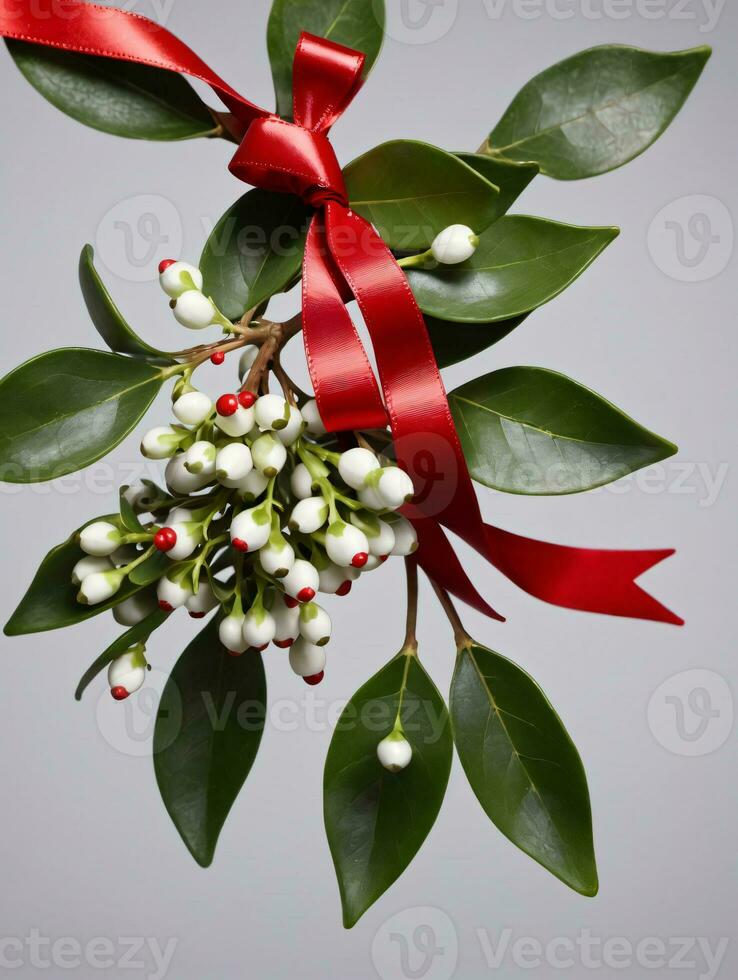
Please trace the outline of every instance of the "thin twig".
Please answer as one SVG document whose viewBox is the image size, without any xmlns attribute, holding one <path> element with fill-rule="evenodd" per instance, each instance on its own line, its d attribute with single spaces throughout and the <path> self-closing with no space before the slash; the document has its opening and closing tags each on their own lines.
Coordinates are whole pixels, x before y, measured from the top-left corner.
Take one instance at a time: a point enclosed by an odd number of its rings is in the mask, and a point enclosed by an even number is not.
<svg viewBox="0 0 738 980">
<path fill-rule="evenodd" d="M 442 607 L 452 627 L 456 644 L 458 648 L 469 646 L 474 642 L 466 631 L 461 621 L 457 611 L 447 592 L 437 585 L 435 581 L 431 580 L 432 585 Z"/>
<path fill-rule="evenodd" d="M 407 607 L 406 630 L 404 645 L 405 650 L 417 651 L 418 645 L 416 633 L 418 604 L 418 576 L 417 563 L 411 558 L 405 558 L 405 564 L 407 583 Z"/>
</svg>

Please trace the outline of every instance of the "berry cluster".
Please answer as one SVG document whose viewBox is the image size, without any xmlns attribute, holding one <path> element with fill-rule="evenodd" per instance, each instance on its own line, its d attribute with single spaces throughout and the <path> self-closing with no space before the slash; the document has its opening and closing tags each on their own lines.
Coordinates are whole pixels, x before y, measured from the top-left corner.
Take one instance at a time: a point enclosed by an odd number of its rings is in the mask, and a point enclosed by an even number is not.
<svg viewBox="0 0 738 980">
<path fill-rule="evenodd" d="M 81 530 L 80 545 L 85 554 L 72 572 L 80 603 L 93 604 L 111 601 L 131 573 L 145 563 L 168 561 L 155 582 L 114 606 L 116 621 L 131 628 L 159 607 L 168 613 L 183 607 L 196 619 L 220 607 L 219 638 L 233 656 L 273 644 L 288 651 L 292 670 L 312 686 L 324 678 L 325 648 L 331 637 L 331 617 L 314 599 L 319 593 L 346 596 L 359 576 L 378 568 L 391 555 L 408 556 L 418 547 L 413 525 L 396 512 L 413 496 L 413 484 L 405 472 L 364 443 L 342 452 L 335 451 L 312 398 L 298 405 L 290 390 L 277 395 L 269 392 L 263 377 L 257 379 L 259 394 L 252 390 L 259 347 L 244 345 L 239 360 L 240 390 L 220 395 L 215 401 L 191 385 L 191 372 L 185 372 L 173 389 L 174 423 L 149 430 L 142 439 L 141 452 L 149 459 L 166 461 L 164 476 L 168 493 L 147 482 L 123 491 L 141 529 L 133 532 L 123 519 L 96 521 Z M 113 697 L 123 699 L 141 687 L 147 664 L 141 643 L 110 664 L 109 680 Z M 181 262 L 163 262 L 160 267 L 161 285 L 171 297 L 178 288 L 177 305 L 192 293 L 203 298 L 200 271 Z M 392 736 L 379 754 L 388 767 L 401 764 Z"/>
</svg>

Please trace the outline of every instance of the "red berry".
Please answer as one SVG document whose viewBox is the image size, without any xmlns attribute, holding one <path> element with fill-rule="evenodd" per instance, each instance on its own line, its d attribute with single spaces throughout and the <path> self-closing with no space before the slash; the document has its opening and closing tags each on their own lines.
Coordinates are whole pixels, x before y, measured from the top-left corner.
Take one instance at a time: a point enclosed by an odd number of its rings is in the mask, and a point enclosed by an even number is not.
<svg viewBox="0 0 738 980">
<path fill-rule="evenodd" d="M 287 608 L 293 609 L 299 604 L 297 599 L 287 595 L 284 595 L 284 602 Z"/>
<path fill-rule="evenodd" d="M 292 639 L 285 640 L 274 640 L 274 645 L 281 649 L 286 649 L 292 646 L 295 641 Z"/>
<path fill-rule="evenodd" d="M 256 395 L 249 391 L 241 391 L 238 396 L 238 400 L 242 407 L 247 409 L 252 407 L 256 401 Z"/>
<path fill-rule="evenodd" d="M 224 363 L 225 357 L 225 353 L 222 351 L 215 351 L 210 358 L 211 363 L 218 366 Z"/>
<path fill-rule="evenodd" d="M 305 587 L 299 591 L 297 595 L 297 600 L 302 603 L 310 602 L 315 596 L 315 590 L 310 587 Z"/>
<path fill-rule="evenodd" d="M 336 591 L 336 595 L 343 597 L 349 594 L 352 588 L 353 584 L 351 580 L 346 580 Z"/>
<path fill-rule="evenodd" d="M 129 693 L 124 686 L 116 686 L 111 689 L 111 694 L 114 699 L 118 701 L 125 700 L 129 695 Z"/>
<path fill-rule="evenodd" d="M 171 265 L 175 264 L 175 259 L 163 259 L 159 264 L 158 268 L 159 274 L 163 274 Z"/>
<path fill-rule="evenodd" d="M 232 546 L 237 550 L 246 553 L 249 549 L 247 542 L 240 538 L 236 538 L 232 540 Z"/>
<path fill-rule="evenodd" d="M 239 406 L 239 402 L 237 396 L 234 394 L 224 394 L 217 399 L 216 406 L 217 414 L 223 417 L 229 417 L 235 414 Z"/>
<path fill-rule="evenodd" d="M 367 563 L 370 556 L 366 553 L 360 552 L 355 554 L 353 558 L 351 563 L 353 567 L 358 568 L 363 568 Z"/>
<path fill-rule="evenodd" d="M 194 612 L 190 611 L 189 616 L 194 619 L 201 619 L 205 617 L 206 613 L 207 612 Z"/>
<path fill-rule="evenodd" d="M 169 527 L 163 527 L 156 532 L 153 539 L 154 546 L 159 550 L 163 552 L 168 552 L 177 544 L 177 535 L 173 528 Z"/>
<path fill-rule="evenodd" d="M 173 611 L 173 607 L 170 603 L 165 600 L 159 600 L 158 605 L 161 610 L 169 613 Z"/>
<path fill-rule="evenodd" d="M 306 684 L 313 686 L 320 684 L 324 677 L 324 671 L 322 671 L 314 676 L 302 677 Z"/>
</svg>

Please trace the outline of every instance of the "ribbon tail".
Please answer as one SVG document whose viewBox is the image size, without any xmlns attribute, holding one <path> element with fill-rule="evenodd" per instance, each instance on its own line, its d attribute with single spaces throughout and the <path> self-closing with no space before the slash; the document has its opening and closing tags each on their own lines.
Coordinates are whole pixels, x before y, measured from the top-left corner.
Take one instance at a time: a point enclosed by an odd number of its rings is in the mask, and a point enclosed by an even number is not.
<svg viewBox="0 0 738 980">
<path fill-rule="evenodd" d="M 303 338 L 309 370 L 321 417 L 329 431 L 341 431 L 359 428 L 385 428 L 387 420 L 386 414 L 372 369 L 342 295 L 342 280 L 328 251 L 321 215 L 315 215 L 308 233 L 303 265 L 302 299 L 303 305 Z"/>
<path fill-rule="evenodd" d="M 412 517 L 412 522 L 418 535 L 419 546 L 414 557 L 428 577 L 444 590 L 478 611 L 499 622 L 505 622 L 504 618 L 485 601 L 475 588 L 462 566 L 454 550 L 440 525 L 432 519 Z"/>
<path fill-rule="evenodd" d="M 141 15 L 110 7 L 64 0 L 58 16 L 53 15 L 54 3 L 50 12 L 40 14 L 29 0 L 0 4 L 0 36 L 89 55 L 133 62 L 191 76 L 206 82 L 240 121 L 246 125 L 255 119 L 270 114 L 244 98 L 221 78 L 185 44 L 162 26 Z"/>
<path fill-rule="evenodd" d="M 682 625 L 684 621 L 636 584 L 636 578 L 675 553 L 673 549 L 634 551 L 583 549 L 531 539 L 485 524 L 487 544 L 485 555 L 494 566 L 523 590 L 537 598 L 554 605 L 577 610 Z"/>
</svg>

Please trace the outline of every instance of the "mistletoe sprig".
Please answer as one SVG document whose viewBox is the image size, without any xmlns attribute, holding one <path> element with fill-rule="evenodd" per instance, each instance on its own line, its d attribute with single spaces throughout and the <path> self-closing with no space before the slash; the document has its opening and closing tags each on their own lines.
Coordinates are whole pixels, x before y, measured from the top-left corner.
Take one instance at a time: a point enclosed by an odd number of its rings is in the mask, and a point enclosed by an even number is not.
<svg viewBox="0 0 738 980">
<path fill-rule="evenodd" d="M 269 300 L 297 284 L 312 210 L 298 198 L 256 189 L 238 199 L 213 230 L 197 265 L 161 256 L 160 282 L 182 327 L 218 331 L 206 343 L 169 353 L 141 338 L 120 313 L 94 266 L 92 248 L 84 247 L 78 264 L 82 292 L 94 325 L 111 352 L 64 348 L 39 355 L 0 381 L 0 479 L 14 483 L 45 481 L 79 470 L 108 453 L 139 424 L 162 385 L 171 384 L 173 421 L 151 429 L 142 437 L 142 453 L 164 464 L 164 481 L 123 488 L 114 512 L 96 517 L 50 551 L 4 631 L 13 636 L 73 625 L 108 610 L 125 629 L 83 674 L 76 697 L 106 668 L 112 697 L 124 701 L 144 684 L 154 634 L 178 608 L 211 619 L 175 663 L 161 702 L 162 719 L 180 702 L 183 722 L 174 738 L 157 723 L 153 745 L 156 776 L 165 805 L 191 854 L 202 866 L 211 863 L 220 831 L 256 757 L 267 713 L 263 655 L 270 644 L 285 650 L 291 668 L 311 685 L 324 679 L 327 642 L 346 650 L 347 637 L 333 637 L 329 613 L 316 600 L 318 593 L 347 598 L 354 583 L 394 554 L 407 562 L 407 628 L 398 653 L 353 696 L 335 730 L 324 771 L 325 824 L 341 892 L 345 925 L 352 926 L 408 866 L 433 825 L 445 795 L 454 745 L 479 803 L 504 835 L 562 881 L 585 896 L 598 891 L 590 805 L 583 763 L 557 714 L 533 680 L 515 664 L 470 638 L 446 591 L 433 583 L 456 639 L 457 659 L 448 708 L 419 660 L 415 529 L 399 512 L 417 489 L 396 462 L 389 430 L 326 433 L 315 400 L 296 386 L 282 365 L 282 349 L 302 329 L 300 312 L 283 324 L 267 318 Z M 697 81 L 711 52 L 706 48 L 663 54 L 610 44 L 582 52 L 549 68 L 523 87 L 477 152 L 449 152 L 419 141 L 395 140 L 368 151 L 343 170 L 351 207 L 373 224 L 405 270 L 441 368 L 464 360 L 494 345 L 574 282 L 617 236 L 617 228 L 579 227 L 508 211 L 537 174 L 568 181 L 602 174 L 635 159 L 668 127 Z M 486 487 L 517 494 L 569 494 L 594 489 L 671 455 L 676 448 L 576 381 L 544 368 L 515 366 L 476 377 L 449 394 L 449 402 L 471 476 Z M 199 137 L 239 142 L 243 134 L 231 113 L 207 107 L 184 77 L 151 66 L 9 40 L 9 51 L 26 79 L 52 104 L 89 127 L 130 138 L 176 141 Z M 366 51 L 368 70 L 379 55 L 383 34 L 383 6 L 375 0 L 275 0 L 269 21 L 268 45 L 280 115 L 291 114 L 292 58 L 301 30 Z M 197 387 L 197 369 L 207 361 L 220 364 L 238 357 L 238 382 L 211 396 Z M 235 705 L 261 706 L 246 726 L 222 706 L 236 694 Z M 215 731 L 205 701 L 227 720 Z"/>
</svg>

